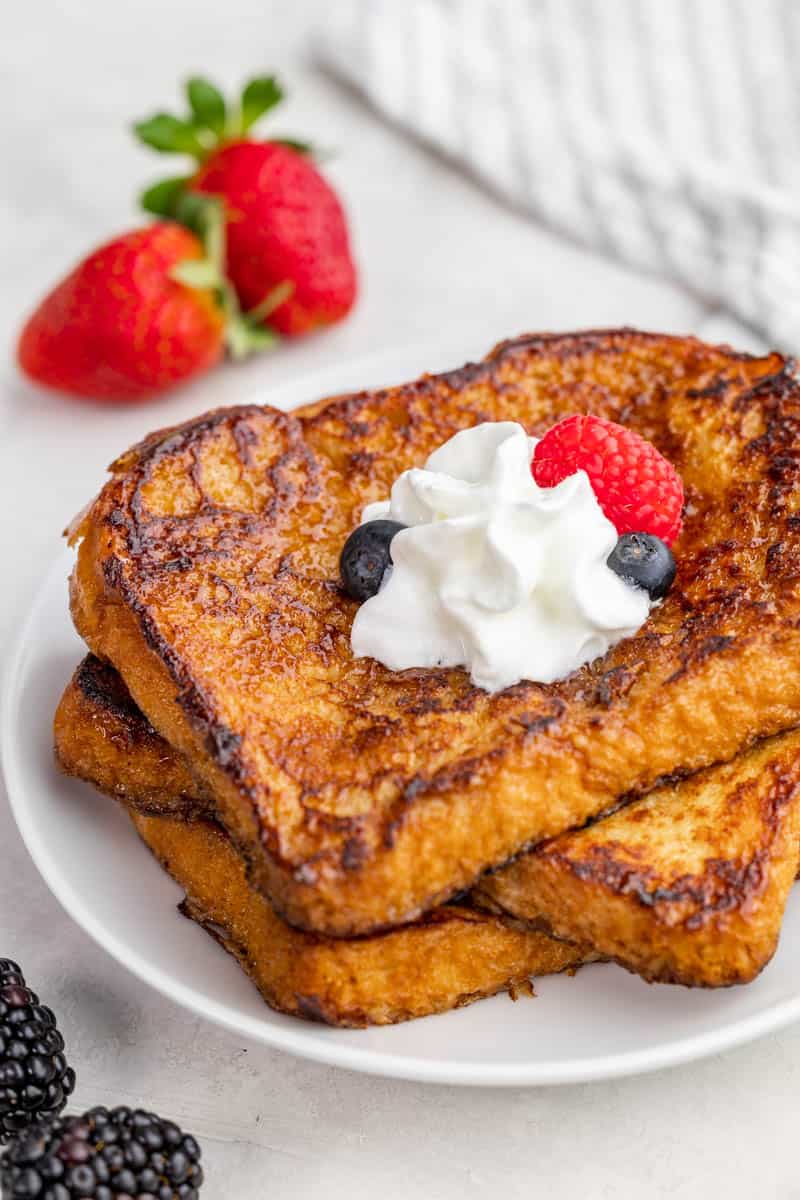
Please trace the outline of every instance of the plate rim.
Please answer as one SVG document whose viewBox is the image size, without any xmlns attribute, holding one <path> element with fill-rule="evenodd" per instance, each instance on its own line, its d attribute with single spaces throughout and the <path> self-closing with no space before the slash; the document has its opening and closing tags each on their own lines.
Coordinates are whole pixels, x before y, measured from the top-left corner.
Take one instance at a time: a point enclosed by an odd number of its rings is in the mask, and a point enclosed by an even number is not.
<svg viewBox="0 0 800 1200">
<path fill-rule="evenodd" d="M 39 616 L 57 576 L 75 559 L 64 547 L 41 578 L 30 599 L 28 613 L 7 653 L 0 691 L 0 765 L 13 818 L 27 850 L 42 879 L 69 917 L 118 963 L 165 998 L 228 1031 L 301 1058 L 370 1075 L 426 1083 L 481 1087 L 549 1086 L 592 1082 L 641 1074 L 694 1061 L 739 1046 L 800 1020 L 800 993 L 702 1033 L 674 1038 L 660 1045 L 622 1052 L 544 1062 L 529 1059 L 520 1063 L 493 1064 L 467 1060 L 449 1062 L 336 1043 L 334 1031 L 298 1021 L 296 1030 L 245 1016 L 177 980 L 127 945 L 88 910 L 66 875 L 60 873 L 48 855 L 36 824 L 24 802 L 25 779 L 17 747 L 23 745 L 25 730 L 18 727 L 19 698 L 26 682 L 26 660 Z M 316 381 L 331 380 L 323 389 L 334 391 L 337 366 L 329 366 L 276 384 L 275 400 L 283 393 L 312 389 Z M 403 355 L 411 356 L 416 347 L 374 353 L 350 364 L 376 367 L 381 363 L 400 362 Z M 263 389 L 248 402 L 263 402 Z"/>
</svg>

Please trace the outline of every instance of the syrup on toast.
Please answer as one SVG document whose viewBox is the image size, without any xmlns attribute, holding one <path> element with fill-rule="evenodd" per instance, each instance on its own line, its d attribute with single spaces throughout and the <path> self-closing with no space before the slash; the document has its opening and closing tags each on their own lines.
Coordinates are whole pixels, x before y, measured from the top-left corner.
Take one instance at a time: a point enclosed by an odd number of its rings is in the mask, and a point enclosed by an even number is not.
<svg viewBox="0 0 800 1200">
<path fill-rule="evenodd" d="M 595 956 L 508 917 L 463 903 L 441 906 L 416 922 L 379 935 L 352 940 L 332 939 L 293 929 L 277 916 L 268 901 L 248 884 L 244 862 L 209 813 L 186 762 L 161 740 L 133 703 L 113 670 L 89 657 L 79 666 L 59 706 L 55 726 L 57 755 L 64 768 L 125 803 L 140 837 L 186 894 L 181 911 L 204 926 L 241 964 L 272 1008 L 332 1025 L 355 1027 L 390 1023 L 448 1010 L 509 988 L 522 987 L 529 978 L 573 968 Z"/>
<path fill-rule="evenodd" d="M 478 882 L 471 902 L 590 947 L 650 980 L 708 987 L 748 982 L 768 963 L 777 943 L 785 903 L 796 870 L 800 840 L 800 733 L 793 732 L 765 741 L 732 762 L 660 788 L 581 831 L 561 836 Z M 158 736 L 136 708 L 115 671 L 89 655 L 78 667 L 59 704 L 55 725 L 56 751 L 64 770 L 121 799 L 144 816 L 161 815 L 190 819 L 212 815 L 185 761 Z M 170 826 L 152 825 L 153 837 Z"/>
<path fill-rule="evenodd" d="M 110 479 L 74 533 L 81 546 L 71 586 L 73 620 L 88 646 L 118 668 L 138 706 L 164 738 L 188 759 L 245 858 L 254 884 L 293 925 L 346 936 L 391 926 L 418 916 L 526 847 L 583 824 L 625 795 L 648 792 L 661 778 L 730 759 L 753 740 L 800 724 L 800 486 L 800 393 L 791 362 L 776 354 L 757 358 L 695 340 L 622 331 L 524 337 L 501 345 L 483 362 L 407 385 L 332 399 L 291 414 L 256 407 L 221 410 L 149 438 L 116 461 Z M 536 435 L 574 411 L 589 411 L 620 421 L 652 440 L 680 471 L 688 494 L 684 530 L 676 545 L 677 583 L 638 634 L 555 685 L 522 684 L 490 697 L 458 670 L 389 671 L 371 659 L 353 660 L 348 639 L 355 607 L 338 584 L 338 553 L 366 503 L 386 496 L 394 479 L 460 429 L 488 419 L 517 419 Z"/>
</svg>

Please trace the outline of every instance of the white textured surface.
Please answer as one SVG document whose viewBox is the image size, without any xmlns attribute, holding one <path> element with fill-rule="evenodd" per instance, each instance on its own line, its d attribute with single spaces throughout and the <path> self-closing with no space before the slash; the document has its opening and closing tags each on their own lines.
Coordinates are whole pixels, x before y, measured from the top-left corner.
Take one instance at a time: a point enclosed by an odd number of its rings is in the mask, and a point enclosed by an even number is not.
<svg viewBox="0 0 800 1200">
<path fill-rule="evenodd" d="M 337 0 L 320 46 L 327 62 L 393 120 L 459 162 L 494 189 L 552 226 L 603 252 L 674 279 L 720 303 L 783 348 L 793 349 L 800 339 L 800 223 L 797 203 L 800 88 L 796 66 L 800 16 L 796 0 L 705 0 L 445 0 Z"/>
<path fill-rule="evenodd" d="M 3 365 L 0 416 L 0 646 L 6 645 L 68 517 L 90 496 L 110 456 L 144 431 L 248 394 L 257 386 L 313 369 L 326 361 L 401 342 L 462 333 L 478 355 L 496 337 L 527 328 L 627 322 L 668 329 L 699 328 L 704 313 L 681 293 L 567 246 L 510 212 L 455 173 L 397 136 L 302 61 L 302 40 L 325 6 L 233 0 L 224 10 L 180 0 L 56 5 L 50 0 L 28 0 L 4 11 L 0 56 L 4 119 L 0 128 L 0 255 L 3 265 L 0 323 L 7 348 L 22 310 L 87 246 L 133 219 L 133 186 L 160 170 L 125 137 L 125 122 L 170 100 L 177 76 L 204 67 L 230 83 L 259 66 L 281 66 L 294 97 L 278 127 L 303 132 L 340 152 L 329 168 L 350 206 L 364 278 L 362 304 L 352 320 L 336 332 L 237 371 L 226 370 L 166 402 L 133 410 L 100 410 L 33 393 Z M 113 1100 L 149 1104 L 179 1119 L 203 1138 L 208 1168 L 207 1200 L 292 1200 L 312 1194 L 333 1198 L 378 1189 L 387 1200 L 530 1195 L 544 1190 L 562 1197 L 704 1197 L 724 1188 L 727 1197 L 800 1197 L 793 1143 L 800 1064 L 800 1030 L 791 1030 L 713 1061 L 629 1081 L 545 1091 L 474 1092 L 371 1080 L 244 1045 L 188 1016 L 124 974 L 66 919 L 34 873 L 0 798 L 0 952 L 19 956 L 61 1020 L 80 1079 L 76 1104 Z"/>
</svg>

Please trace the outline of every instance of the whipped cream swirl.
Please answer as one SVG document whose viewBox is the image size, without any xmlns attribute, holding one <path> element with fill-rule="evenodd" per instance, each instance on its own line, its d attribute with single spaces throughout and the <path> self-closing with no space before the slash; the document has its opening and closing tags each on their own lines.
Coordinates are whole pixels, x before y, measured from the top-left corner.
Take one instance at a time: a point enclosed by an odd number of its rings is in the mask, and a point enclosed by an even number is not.
<svg viewBox="0 0 800 1200">
<path fill-rule="evenodd" d="M 580 470 L 553 488 L 539 488 L 529 466 L 536 441 L 517 422 L 488 422 L 456 434 L 428 458 L 424 468 L 404 471 L 392 486 L 391 500 L 368 505 L 361 522 L 387 518 L 408 526 L 392 540 L 393 567 L 385 573 L 379 592 L 359 607 L 350 639 L 355 656 L 372 656 L 396 672 L 411 667 L 466 667 L 475 686 L 494 693 L 523 680 L 547 683 L 563 677 L 639 629 L 649 615 L 650 601 L 646 592 L 624 583 L 605 562 L 618 539 L 615 528 L 602 512 L 586 474 Z"/>
</svg>

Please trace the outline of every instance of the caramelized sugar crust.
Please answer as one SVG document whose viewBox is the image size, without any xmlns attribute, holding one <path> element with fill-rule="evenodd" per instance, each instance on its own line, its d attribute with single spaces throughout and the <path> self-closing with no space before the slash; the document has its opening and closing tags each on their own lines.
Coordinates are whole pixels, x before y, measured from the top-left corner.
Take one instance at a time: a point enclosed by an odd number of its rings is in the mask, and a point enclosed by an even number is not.
<svg viewBox="0 0 800 1200">
<path fill-rule="evenodd" d="M 450 984 L 406 974 L 397 994 L 362 991 L 361 1007 L 366 1015 L 379 1003 L 394 1012 L 415 977 L 417 1016 L 433 996 L 484 994 L 501 979 L 506 950 L 516 953 L 522 943 L 511 935 L 504 943 L 495 925 L 486 939 L 476 923 L 475 906 L 518 919 L 514 925 L 554 932 L 651 980 L 709 987 L 749 982 L 770 959 L 776 947 L 787 898 L 797 866 L 800 837 L 800 732 L 791 732 L 760 743 L 732 761 L 659 788 L 580 831 L 559 836 L 480 880 L 470 897 L 470 929 L 460 929 L 456 941 L 467 948 L 476 968 L 469 984 Z M 127 807 L 144 815 L 198 820 L 211 811 L 184 759 L 159 737 L 134 705 L 115 670 L 90 656 L 76 669 L 55 716 L 56 752 L 64 770 L 123 800 Z M 192 845 L 202 841 L 192 830 L 186 850 L 160 854 L 195 900 L 194 912 L 218 911 L 225 906 L 226 883 L 216 901 L 214 880 L 204 874 L 203 899 L 195 881 L 204 861 L 226 859 L 212 870 L 240 879 L 243 861 L 231 865 L 233 850 L 215 852 L 221 835 L 218 830 L 193 867 L 173 865 L 193 861 Z M 254 957 L 262 992 L 277 995 L 267 943 L 277 939 L 299 951 L 322 942 L 299 935 L 292 941 L 287 927 L 270 913 L 256 919 L 268 930 L 258 935 L 265 952 Z M 538 940 L 530 943 L 532 973 L 542 975 L 567 958 L 573 966 L 580 952 Z M 385 973 L 397 977 L 392 964 L 396 946 L 415 939 L 393 940 L 392 933 L 356 941 L 386 956 Z M 446 951 L 453 908 L 433 909 L 438 933 L 425 936 Z M 141 826 L 171 844 L 181 835 L 174 821 Z M 348 942 L 327 938 L 328 949 L 316 957 L 322 962 L 339 962 L 334 951 Z M 326 986 L 293 983 L 296 994 L 328 994 Z M 323 1005 L 331 1021 L 347 1007 Z M 261 894 L 255 893 L 240 905 L 261 907 Z M 252 944 L 254 935 L 228 938 L 231 943 Z M 343 950 L 343 959 L 356 967 L 361 958 Z M 285 987 L 279 1004 L 286 1008 Z"/>
<path fill-rule="evenodd" d="M 496 911 L 510 913 L 550 932 L 588 945 L 650 981 L 714 987 L 750 982 L 764 968 L 776 950 L 788 895 L 797 873 L 800 838 L 800 732 L 793 732 L 765 740 L 728 763 L 709 768 L 687 779 L 666 785 L 588 827 L 545 842 L 504 869 L 481 880 L 474 895 Z"/>
<path fill-rule="evenodd" d="M 288 415 L 268 408 L 227 409 L 154 435 L 121 457 L 79 531 L 81 546 L 71 585 L 76 627 L 95 652 L 115 665 L 153 727 L 187 758 L 249 864 L 252 881 L 294 925 L 349 936 L 414 918 L 526 847 L 583 824 L 624 796 L 651 789 L 662 777 L 730 759 L 754 739 L 800 723 L 800 596 L 799 392 L 791 362 L 777 355 L 755 358 L 698 342 L 624 330 L 522 338 L 501 345 L 482 363 L 399 387 L 337 398 Z M 575 410 L 594 412 L 627 424 L 654 441 L 682 473 L 687 492 L 686 526 L 676 546 L 678 582 L 638 635 L 555 685 L 522 684 L 494 697 L 473 689 L 464 671 L 393 672 L 350 655 L 349 633 L 355 607 L 338 586 L 338 552 L 365 504 L 386 495 L 398 472 L 418 463 L 457 430 L 483 420 L 516 419 L 536 434 Z"/>
<path fill-rule="evenodd" d="M 298 931 L 279 918 L 263 895 L 248 883 L 244 862 L 210 814 L 186 762 L 159 737 L 133 703 L 116 671 L 90 656 L 78 667 L 59 705 L 55 723 L 56 754 L 63 769 L 124 802 L 141 837 L 186 894 L 181 911 L 204 926 L 237 959 L 273 1008 L 307 1019 L 351 1027 L 391 1023 L 454 1008 L 509 988 L 521 987 L 531 978 L 575 967 L 595 956 L 512 919 L 465 903 L 437 907 L 416 922 L 382 934 L 345 941 Z"/>
<path fill-rule="evenodd" d="M 348 1027 L 388 1024 L 449 1010 L 508 989 L 523 987 L 531 977 L 555 973 L 592 960 L 591 955 L 508 918 L 462 905 L 439 906 L 415 922 L 384 933 L 348 940 L 330 938 L 295 929 L 279 918 L 265 897 L 248 882 L 244 862 L 218 827 L 203 821 L 193 823 L 131 811 L 133 823 L 145 843 L 186 894 L 181 910 L 208 930 L 236 958 L 272 1008 L 313 1021 Z"/>
</svg>

